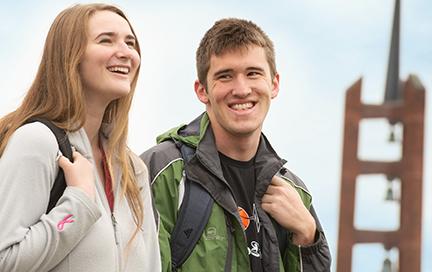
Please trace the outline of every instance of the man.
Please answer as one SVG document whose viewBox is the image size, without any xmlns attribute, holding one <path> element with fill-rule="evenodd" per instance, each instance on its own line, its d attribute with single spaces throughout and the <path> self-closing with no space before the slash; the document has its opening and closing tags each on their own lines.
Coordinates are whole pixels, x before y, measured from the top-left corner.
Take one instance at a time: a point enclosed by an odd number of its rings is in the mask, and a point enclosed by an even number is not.
<svg viewBox="0 0 432 272">
<path fill-rule="evenodd" d="M 277 96 L 279 89 L 279 75 L 276 70 L 273 44 L 266 34 L 252 22 L 239 19 L 222 19 L 214 24 L 201 41 L 196 55 L 198 78 L 194 86 L 197 97 L 206 107 L 206 112 L 186 126 L 177 127 L 158 137 L 158 145 L 140 155 L 148 166 L 156 205 L 161 218 L 160 240 L 164 271 L 170 271 L 179 268 L 183 271 L 330 271 L 331 258 L 325 236 L 311 204 L 311 196 L 300 179 L 283 167 L 286 161 L 279 157 L 261 131 L 271 100 Z M 179 208 L 187 196 L 184 173 L 191 183 L 199 184 L 214 201 L 209 218 L 200 237 L 187 259 L 179 265 L 171 262 L 171 256 L 176 253 L 171 247 L 173 230 L 179 215 Z M 184 159 L 178 147 L 184 145 L 195 148 L 195 153 L 191 160 Z M 192 199 L 190 205 L 200 205 L 199 199 Z"/>
</svg>

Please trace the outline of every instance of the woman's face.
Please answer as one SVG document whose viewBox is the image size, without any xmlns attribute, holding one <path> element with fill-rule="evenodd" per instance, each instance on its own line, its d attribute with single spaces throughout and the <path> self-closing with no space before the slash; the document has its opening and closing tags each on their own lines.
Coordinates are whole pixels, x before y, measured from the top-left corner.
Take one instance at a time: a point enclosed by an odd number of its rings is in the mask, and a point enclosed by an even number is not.
<svg viewBox="0 0 432 272">
<path fill-rule="evenodd" d="M 136 39 L 132 32 L 128 23 L 123 17 L 111 11 L 98 11 L 89 19 L 88 26 L 88 41 L 86 49 L 79 66 L 81 76 L 87 104 L 93 106 L 99 105 L 104 107 L 113 100 L 127 95 L 131 89 L 131 84 L 136 75 L 140 62 L 140 57 L 135 48 Z"/>
</svg>

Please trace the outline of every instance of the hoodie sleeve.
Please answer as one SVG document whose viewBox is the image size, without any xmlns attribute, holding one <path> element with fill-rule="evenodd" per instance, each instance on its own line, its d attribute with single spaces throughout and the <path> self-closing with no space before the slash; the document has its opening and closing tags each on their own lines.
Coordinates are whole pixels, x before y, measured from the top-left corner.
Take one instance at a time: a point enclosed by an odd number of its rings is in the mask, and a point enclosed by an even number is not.
<svg viewBox="0 0 432 272">
<path fill-rule="evenodd" d="M 45 214 L 49 199 L 51 188 L 58 172 L 57 157 L 58 147 L 55 137 L 51 131 L 43 124 L 37 122 L 25 125 L 16 130 L 10 139 L 0 160 L 0 271 L 49 271 L 65 258 L 99 218 L 101 213 L 95 203 L 80 189 L 72 187 L 67 187 L 63 195 L 59 200 L 56 207 L 47 214 Z"/>
</svg>

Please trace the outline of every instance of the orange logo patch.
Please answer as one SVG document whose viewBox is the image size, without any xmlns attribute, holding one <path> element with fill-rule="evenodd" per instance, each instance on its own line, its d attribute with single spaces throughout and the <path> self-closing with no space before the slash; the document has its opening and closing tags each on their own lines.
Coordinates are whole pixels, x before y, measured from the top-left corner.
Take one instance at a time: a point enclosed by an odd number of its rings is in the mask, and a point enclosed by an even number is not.
<svg viewBox="0 0 432 272">
<path fill-rule="evenodd" d="M 244 230 L 245 230 L 249 227 L 250 223 L 250 218 L 246 211 L 241 207 L 238 207 L 238 210 L 242 224 Z"/>
</svg>

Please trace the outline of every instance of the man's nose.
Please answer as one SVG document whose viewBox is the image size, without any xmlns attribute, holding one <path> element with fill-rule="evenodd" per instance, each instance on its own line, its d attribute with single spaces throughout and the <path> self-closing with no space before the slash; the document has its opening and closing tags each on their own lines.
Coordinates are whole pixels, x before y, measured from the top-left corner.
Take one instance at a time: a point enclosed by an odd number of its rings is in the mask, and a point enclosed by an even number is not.
<svg viewBox="0 0 432 272">
<path fill-rule="evenodd" d="M 233 95 L 241 97 L 245 97 L 249 95 L 252 91 L 252 89 L 248 80 L 245 76 L 241 75 L 238 75 L 235 79 L 233 83 L 234 83 L 233 87 L 232 92 Z"/>
</svg>

